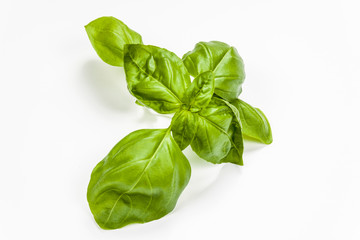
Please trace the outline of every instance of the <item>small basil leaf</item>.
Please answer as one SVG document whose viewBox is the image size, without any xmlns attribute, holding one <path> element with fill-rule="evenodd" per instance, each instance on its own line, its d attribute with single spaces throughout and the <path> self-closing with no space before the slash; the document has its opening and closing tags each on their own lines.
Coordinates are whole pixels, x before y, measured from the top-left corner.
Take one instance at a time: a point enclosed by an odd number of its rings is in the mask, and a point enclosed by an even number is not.
<svg viewBox="0 0 360 240">
<path fill-rule="evenodd" d="M 213 163 L 220 163 L 229 162 L 240 165 L 243 165 L 242 157 L 243 151 L 243 143 L 240 123 L 237 115 L 237 111 L 235 108 L 231 108 L 224 100 L 214 97 L 213 97 L 207 107 L 198 112 L 198 127 L 194 138 L 191 144 L 192 149 L 197 153 L 197 155 L 206 160 Z"/>
<path fill-rule="evenodd" d="M 85 28 L 91 43 L 100 58 L 105 62 L 111 65 L 116 66 L 123 66 L 123 53 L 125 44 L 142 44 L 142 39 L 139 34 L 132 30 L 121 21 L 113 17 L 101 17 L 89 23 Z"/>
<path fill-rule="evenodd" d="M 272 138 L 272 133 L 270 125 L 264 113 L 259 109 L 253 107 L 247 103 L 239 99 L 237 99 L 231 102 L 238 110 L 240 114 L 240 119 L 242 126 L 242 131 L 243 135 L 254 139 L 263 143 L 268 144 L 272 143 L 273 139 Z"/>
<path fill-rule="evenodd" d="M 241 124 L 240 119 L 240 115 L 237 109 L 230 103 L 225 100 L 221 99 L 220 100 L 222 101 L 230 108 L 234 116 L 233 123 L 234 132 L 232 136 L 233 145 L 238 147 L 232 147 L 227 155 L 223 160 L 222 158 L 222 162 L 227 162 L 236 163 L 239 161 L 239 165 L 243 165 L 242 155 L 243 153 L 243 140 Z M 241 160 L 240 162 L 239 159 L 240 156 Z"/>
<path fill-rule="evenodd" d="M 196 44 L 195 48 L 184 55 L 183 58 L 184 63 L 191 75 L 195 77 L 204 72 L 211 70 L 215 76 L 215 93 L 219 96 L 229 101 L 237 98 L 240 94 L 242 90 L 241 86 L 245 78 L 244 66 L 243 61 L 236 49 L 223 42 L 215 41 L 209 42 L 200 42 Z"/>
<path fill-rule="evenodd" d="M 197 112 L 208 105 L 214 92 L 214 76 L 212 72 L 211 71 L 207 71 L 197 76 L 186 90 L 183 100 L 184 103 L 190 106 L 190 111 L 193 112 Z"/>
<path fill-rule="evenodd" d="M 181 106 L 183 104 L 181 100 L 182 99 L 186 89 L 190 83 L 190 77 L 182 61 L 173 53 L 165 49 L 148 45 L 135 45 L 131 44 L 125 46 L 124 66 L 129 90 L 131 94 L 137 98 L 140 102 L 156 111 L 160 113 L 172 113 L 177 111 Z"/>
<path fill-rule="evenodd" d="M 88 188 L 87 197 L 90 208 L 98 225 L 104 229 L 116 229 L 132 223 L 143 223 L 158 219 L 172 211 L 181 193 L 189 181 L 191 171 L 189 163 L 187 159 L 183 154 L 167 129 L 143 129 L 131 133 L 119 142 L 110 152 L 93 170 Z"/>
<path fill-rule="evenodd" d="M 198 124 L 197 116 L 198 115 L 186 110 L 181 110 L 174 115 L 171 129 L 175 140 L 179 146 L 181 150 L 185 149 L 192 141 L 194 139 Z"/>
</svg>

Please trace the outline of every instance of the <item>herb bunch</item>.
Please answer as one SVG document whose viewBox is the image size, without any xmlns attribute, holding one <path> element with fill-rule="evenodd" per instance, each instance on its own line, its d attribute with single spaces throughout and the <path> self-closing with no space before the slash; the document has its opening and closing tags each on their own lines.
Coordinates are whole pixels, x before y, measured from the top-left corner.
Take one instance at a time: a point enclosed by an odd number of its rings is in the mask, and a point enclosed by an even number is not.
<svg viewBox="0 0 360 240">
<path fill-rule="evenodd" d="M 124 67 L 129 92 L 137 99 L 136 103 L 162 114 L 174 113 L 170 126 L 165 129 L 145 129 L 134 131 L 117 143 L 105 158 L 97 164 L 92 173 L 87 192 L 87 199 L 91 210 L 98 225 L 104 229 L 116 229 L 132 223 L 144 223 L 161 218 L 173 210 L 180 195 L 190 179 L 191 171 L 189 161 L 182 152 L 189 145 L 199 157 L 214 164 L 229 163 L 243 165 L 243 136 L 268 144 L 272 143 L 272 135 L 269 123 L 262 111 L 239 99 L 245 77 L 243 61 L 236 49 L 223 42 L 215 41 L 197 43 L 194 49 L 185 54 L 182 59 L 166 49 L 143 44 L 142 37 L 119 20 L 113 17 L 101 17 L 89 23 L 85 28 L 92 45 L 101 59 L 110 65 Z M 190 76 L 194 78 L 192 82 Z"/>
</svg>

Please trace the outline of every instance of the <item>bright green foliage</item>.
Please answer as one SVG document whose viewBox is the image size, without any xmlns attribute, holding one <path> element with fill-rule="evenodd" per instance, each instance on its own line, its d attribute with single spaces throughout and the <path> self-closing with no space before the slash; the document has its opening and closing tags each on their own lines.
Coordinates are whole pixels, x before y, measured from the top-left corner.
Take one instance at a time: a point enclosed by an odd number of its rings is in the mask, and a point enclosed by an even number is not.
<svg viewBox="0 0 360 240">
<path fill-rule="evenodd" d="M 93 47 L 101 59 L 105 62 L 111 65 L 116 66 L 123 66 L 123 56 L 124 46 L 127 44 L 142 44 L 142 38 L 139 34 L 132 30 L 128 27 L 121 21 L 113 17 L 101 17 L 89 23 L 85 28 L 91 43 Z"/>
<path fill-rule="evenodd" d="M 185 149 L 193 140 L 197 131 L 199 121 L 198 120 L 198 114 L 195 114 L 189 111 L 184 109 L 184 110 L 177 112 L 173 118 L 172 127 L 171 131 L 172 129 L 173 136 L 175 140 L 179 146 L 181 150 Z"/>
<path fill-rule="evenodd" d="M 143 223 L 161 218 L 173 210 L 181 193 L 188 183 L 191 171 L 189 163 L 181 151 L 190 145 L 194 152 L 203 159 L 215 164 L 228 163 L 243 165 L 243 137 L 249 137 L 267 144 L 272 142 L 270 125 L 263 112 L 238 99 L 245 76 L 243 62 L 236 49 L 224 43 L 216 41 L 199 43 L 181 59 L 168 50 L 154 46 L 142 44 L 141 36 L 127 27 L 123 22 L 111 17 L 102 17 L 88 24 L 86 28 L 91 43 L 102 60 L 111 65 L 124 67 L 129 92 L 135 97 L 138 105 L 150 108 L 159 113 L 175 113 L 168 129 L 144 129 L 133 132 L 121 140 L 93 170 L 88 188 L 87 199 L 91 210 L 98 225 L 104 229 L 116 229 L 132 223 Z M 191 81 L 190 74 L 195 78 Z"/>
<path fill-rule="evenodd" d="M 235 99 L 232 103 L 238 110 L 240 114 L 240 119 L 242 126 L 242 131 L 243 135 L 254 139 L 263 143 L 268 144 L 272 143 L 273 139 L 272 138 L 272 133 L 269 122 L 263 112 L 259 109 L 253 107 L 247 103 L 239 99 Z"/>
<path fill-rule="evenodd" d="M 229 107 L 224 100 L 214 97 L 206 108 L 202 109 L 198 114 L 198 127 L 194 139 L 191 144 L 192 149 L 202 158 L 213 163 L 219 163 L 230 162 L 235 164 L 242 165 L 243 142 L 242 140 L 240 123 L 238 118 L 231 107 Z"/>
<path fill-rule="evenodd" d="M 160 113 L 172 113 L 176 111 L 181 107 L 182 103 L 181 99 L 184 97 L 185 90 L 190 83 L 190 77 L 182 61 L 173 53 L 165 49 L 148 45 L 135 45 L 131 44 L 125 46 L 124 65 L 129 92 L 133 95 L 143 104 Z"/>
<path fill-rule="evenodd" d="M 236 99 L 240 94 L 242 90 L 242 84 L 245 78 L 244 65 L 242 59 L 235 48 L 230 46 L 225 43 L 217 41 L 212 41 L 210 42 L 201 42 L 197 43 L 194 49 L 183 56 L 183 60 L 190 74 L 195 77 L 206 71 L 213 71 L 215 78 L 215 93 L 226 100 L 230 101 Z"/>
<path fill-rule="evenodd" d="M 108 229 L 112 229 L 119 228 L 132 223 L 142 223 L 151 221 L 162 217 L 172 211 L 181 193 L 189 181 L 191 171 L 189 163 L 172 137 L 169 129 L 146 129 L 136 131 L 123 138 L 95 168 L 92 173 L 87 196 L 90 208 L 97 222 L 101 228 Z"/>
<path fill-rule="evenodd" d="M 202 108 L 207 106 L 211 99 L 213 95 L 214 91 L 214 77 L 213 72 L 209 71 L 201 74 L 197 76 L 191 84 L 186 90 L 185 94 L 183 98 L 183 102 L 190 108 L 188 110 L 192 112 L 197 112 L 201 110 Z"/>
<path fill-rule="evenodd" d="M 211 71 L 209 71 L 201 74 L 193 80 L 191 84 L 186 90 L 185 94 L 183 98 L 184 105 L 182 110 L 176 113 L 173 119 L 172 126 L 172 130 L 174 138 L 182 150 L 186 148 L 193 140 L 197 131 L 198 126 L 199 122 L 197 113 L 204 107 L 208 105 L 213 95 L 214 89 L 214 77 Z"/>
</svg>

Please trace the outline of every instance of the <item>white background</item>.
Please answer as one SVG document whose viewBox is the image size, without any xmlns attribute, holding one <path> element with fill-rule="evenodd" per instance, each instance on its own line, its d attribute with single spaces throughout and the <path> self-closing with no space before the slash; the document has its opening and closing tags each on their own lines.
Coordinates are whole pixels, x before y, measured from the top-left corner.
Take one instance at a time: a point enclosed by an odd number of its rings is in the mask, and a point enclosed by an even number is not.
<svg viewBox="0 0 360 240">
<path fill-rule="evenodd" d="M 277 240 L 360 239 L 360 116 L 360 8 L 357 0 L 247 1 L 155 1 L 64 1 L 0 1 L 0 149 L 0 239 L 158 239 L 210 239 Z M 212 165 L 196 157 L 189 148 L 185 152 L 192 165 L 192 178 L 173 212 L 160 220 L 145 224 L 139 224 L 112 231 L 101 230 L 94 221 L 86 202 L 86 190 L 92 168 L 103 158 L 118 141 L 132 131 L 143 128 L 166 128 L 170 118 L 155 114 L 134 104 L 134 98 L 127 92 L 123 69 L 110 66 L 102 62 L 93 50 L 83 26 L 100 16 L 113 16 L 119 18 L 143 36 L 144 43 L 164 47 L 181 56 L 199 41 L 220 40 L 235 46 L 244 60 L 247 74 L 241 98 L 264 111 L 272 126 L 274 141 L 270 146 L 246 142 L 243 167 L 228 164 Z"/>
</svg>

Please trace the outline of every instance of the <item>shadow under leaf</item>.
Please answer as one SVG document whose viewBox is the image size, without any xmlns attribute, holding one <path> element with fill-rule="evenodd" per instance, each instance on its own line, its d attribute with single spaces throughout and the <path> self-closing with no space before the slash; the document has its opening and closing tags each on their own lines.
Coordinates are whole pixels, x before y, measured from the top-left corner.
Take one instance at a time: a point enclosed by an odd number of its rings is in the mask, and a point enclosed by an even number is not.
<svg viewBox="0 0 360 240">
<path fill-rule="evenodd" d="M 121 111 L 129 111 L 135 107 L 134 98 L 130 94 L 127 89 L 127 85 L 124 70 L 123 68 L 111 66 L 98 60 L 90 60 L 84 64 L 83 69 L 83 75 L 86 83 L 91 89 L 98 97 L 105 106 Z"/>
</svg>

